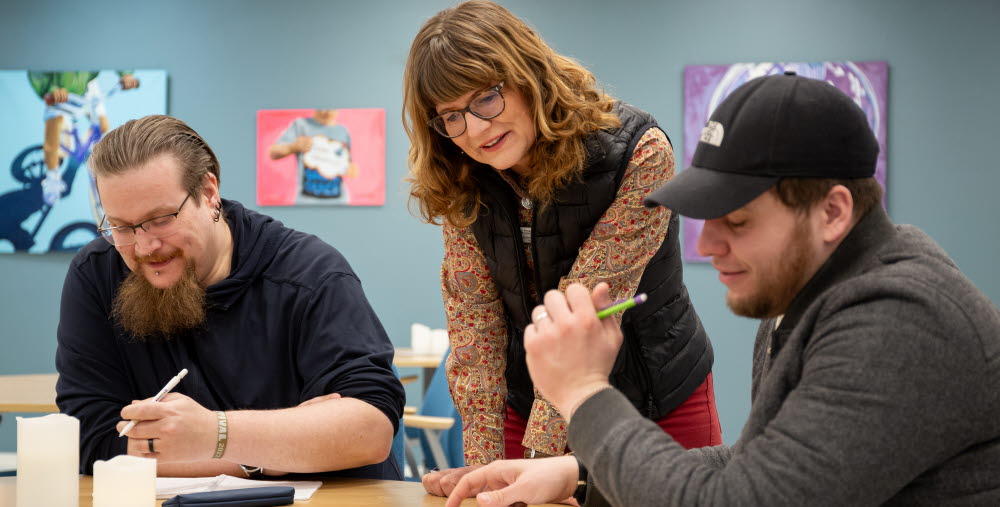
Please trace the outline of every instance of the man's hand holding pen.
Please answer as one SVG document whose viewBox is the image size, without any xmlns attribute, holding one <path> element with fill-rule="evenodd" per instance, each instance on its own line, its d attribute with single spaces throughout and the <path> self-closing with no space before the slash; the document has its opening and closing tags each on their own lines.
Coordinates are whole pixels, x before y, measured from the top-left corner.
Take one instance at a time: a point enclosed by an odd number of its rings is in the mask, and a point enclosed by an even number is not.
<svg viewBox="0 0 1000 507">
<path fill-rule="evenodd" d="M 215 449 L 218 435 L 216 414 L 181 393 L 168 393 L 158 403 L 152 398 L 140 401 L 135 401 L 122 409 L 121 416 L 124 420 L 118 423 L 117 428 L 120 432 L 128 424 L 128 420 L 140 421 L 129 432 L 128 454 L 138 456 L 155 458 L 162 462 L 177 462 L 210 459 Z"/>
</svg>

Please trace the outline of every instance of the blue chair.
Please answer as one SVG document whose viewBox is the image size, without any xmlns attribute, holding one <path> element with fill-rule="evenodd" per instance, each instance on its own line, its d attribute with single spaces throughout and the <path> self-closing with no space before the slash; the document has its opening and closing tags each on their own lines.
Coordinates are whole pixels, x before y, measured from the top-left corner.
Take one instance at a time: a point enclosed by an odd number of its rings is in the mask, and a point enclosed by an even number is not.
<svg viewBox="0 0 1000 507">
<path fill-rule="evenodd" d="M 405 446 L 405 440 L 403 419 L 401 417 L 398 423 L 398 429 L 394 436 L 391 447 L 391 454 L 395 459 L 397 467 L 400 472 L 400 476 L 405 476 L 404 472 Z M 395 365 L 392 365 L 392 369 L 394 374 L 399 378 L 399 373 Z"/>
<path fill-rule="evenodd" d="M 419 410 L 409 407 L 404 411 L 403 422 L 405 426 L 405 456 L 412 472 L 418 480 L 423 472 L 435 468 L 444 469 L 464 466 L 464 456 L 461 419 L 450 395 L 445 368 L 447 353 L 434 373 L 424 395 L 424 399 Z M 423 453 L 424 461 L 422 469 L 418 464 L 412 449 L 419 443 Z"/>
</svg>

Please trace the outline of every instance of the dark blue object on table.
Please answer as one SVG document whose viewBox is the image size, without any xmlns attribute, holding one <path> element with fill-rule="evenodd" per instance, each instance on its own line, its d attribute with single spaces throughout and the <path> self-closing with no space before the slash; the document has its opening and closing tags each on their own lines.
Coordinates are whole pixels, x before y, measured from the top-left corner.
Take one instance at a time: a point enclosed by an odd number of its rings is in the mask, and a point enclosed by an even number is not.
<svg viewBox="0 0 1000 507">
<path fill-rule="evenodd" d="M 294 501 L 294 487 L 268 487 L 246 488 L 209 492 L 194 493 L 177 495 L 165 501 L 162 505 L 167 506 L 227 507 L 261 507 L 291 505 Z"/>
</svg>

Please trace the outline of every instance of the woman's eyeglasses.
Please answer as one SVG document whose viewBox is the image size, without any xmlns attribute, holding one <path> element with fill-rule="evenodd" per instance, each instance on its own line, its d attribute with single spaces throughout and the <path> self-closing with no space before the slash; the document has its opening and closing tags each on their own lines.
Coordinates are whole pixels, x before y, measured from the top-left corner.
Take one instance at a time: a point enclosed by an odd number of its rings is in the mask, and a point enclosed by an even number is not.
<svg viewBox="0 0 1000 507">
<path fill-rule="evenodd" d="M 501 82 L 499 84 L 479 94 L 463 109 L 459 110 L 447 111 L 431 119 L 427 124 L 441 135 L 450 138 L 458 137 L 464 133 L 467 127 L 465 113 L 468 112 L 481 119 L 488 120 L 496 117 L 504 111 L 505 104 L 501 89 L 505 83 Z"/>
</svg>

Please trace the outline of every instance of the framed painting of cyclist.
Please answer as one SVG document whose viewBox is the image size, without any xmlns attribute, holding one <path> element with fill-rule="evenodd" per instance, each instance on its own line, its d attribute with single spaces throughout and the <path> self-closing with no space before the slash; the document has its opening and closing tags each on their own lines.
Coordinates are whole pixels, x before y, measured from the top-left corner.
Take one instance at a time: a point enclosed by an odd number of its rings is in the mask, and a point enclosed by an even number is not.
<svg viewBox="0 0 1000 507">
<path fill-rule="evenodd" d="M 91 149 L 105 132 L 131 119 L 153 114 L 166 114 L 166 72 L 161 70 L 0 70 L 0 166 L 0 253 L 27 252 L 31 253 L 74 252 L 97 236 L 96 224 L 103 215 L 93 178 L 86 164 Z"/>
<path fill-rule="evenodd" d="M 264 206 L 304 205 L 365 206 L 381 206 L 385 201 L 385 109 L 295 109 L 291 110 L 260 110 L 257 115 L 257 204 Z"/>
</svg>

